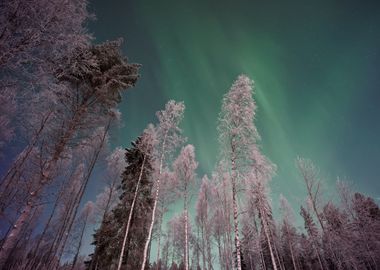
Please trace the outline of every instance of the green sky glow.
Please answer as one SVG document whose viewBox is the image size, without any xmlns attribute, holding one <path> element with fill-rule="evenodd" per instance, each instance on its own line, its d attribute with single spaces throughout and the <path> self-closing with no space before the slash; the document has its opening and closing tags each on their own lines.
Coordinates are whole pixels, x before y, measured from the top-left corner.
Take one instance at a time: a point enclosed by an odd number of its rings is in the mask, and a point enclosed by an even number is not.
<svg viewBox="0 0 380 270">
<path fill-rule="evenodd" d="M 238 74 L 245 73 L 256 81 L 256 99 L 259 106 L 257 124 L 263 139 L 263 150 L 278 167 L 278 175 L 273 183 L 273 190 L 298 196 L 299 184 L 294 167 L 294 158 L 298 155 L 312 158 L 332 183 L 336 175 L 349 178 L 356 183 L 358 188 L 376 197 L 380 189 L 376 173 L 380 150 L 378 141 L 380 130 L 377 117 L 380 111 L 378 98 L 379 82 L 374 71 L 379 65 L 379 6 L 374 2 L 359 6 L 347 2 L 343 5 L 329 1 L 316 3 L 292 2 L 266 3 L 247 1 L 153 1 L 116 1 L 111 4 L 96 0 L 91 6 L 98 18 L 90 27 L 98 41 L 122 36 L 125 40 L 125 51 L 130 59 L 143 65 L 142 76 L 136 88 L 127 94 L 121 107 L 124 114 L 125 124 L 117 138 L 117 143 L 127 146 L 130 140 L 137 136 L 148 122 L 154 121 L 154 112 L 162 108 L 167 99 L 184 100 L 187 107 L 183 127 L 190 143 L 195 144 L 202 173 L 212 171 L 217 155 L 216 122 L 222 96 L 228 89 Z"/>
<path fill-rule="evenodd" d="M 218 152 L 216 125 L 223 94 L 227 91 L 238 74 L 244 73 L 255 80 L 258 107 L 257 125 L 262 138 L 262 150 L 278 167 L 277 175 L 272 182 L 274 203 L 278 194 L 283 193 L 291 202 L 299 204 L 304 200 L 304 188 L 294 166 L 294 159 L 298 155 L 312 159 L 321 169 L 322 174 L 326 177 L 326 198 L 330 194 L 337 176 L 348 179 L 353 182 L 356 189 L 376 198 L 380 196 L 379 166 L 380 162 L 380 81 L 379 77 L 380 58 L 379 54 L 380 42 L 380 6 L 378 1 L 366 1 L 360 5 L 354 1 L 197 1 L 153 1 L 149 0 L 129 1 L 98 1 L 89 3 L 99 19 L 89 25 L 98 42 L 123 36 L 125 43 L 125 52 L 131 61 L 143 64 L 142 76 L 136 88 L 127 93 L 121 106 L 125 125 L 114 138 L 114 145 L 129 146 L 129 142 L 138 136 L 149 122 L 155 121 L 155 111 L 160 110 L 168 99 L 183 100 L 187 106 L 183 128 L 190 143 L 194 144 L 200 167 L 198 174 L 210 173 L 214 166 Z"/>
</svg>

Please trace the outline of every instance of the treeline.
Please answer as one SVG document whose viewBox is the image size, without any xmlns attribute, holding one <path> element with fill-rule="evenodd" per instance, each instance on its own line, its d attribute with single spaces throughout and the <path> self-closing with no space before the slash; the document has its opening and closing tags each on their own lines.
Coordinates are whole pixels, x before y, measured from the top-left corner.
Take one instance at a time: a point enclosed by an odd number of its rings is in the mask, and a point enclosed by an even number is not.
<svg viewBox="0 0 380 270">
<path fill-rule="evenodd" d="M 169 101 L 163 110 L 157 112 L 157 124 L 149 124 L 129 149 L 116 148 L 112 151 L 108 146 L 110 134 L 122 116 L 117 110 L 123 91 L 135 85 L 138 78 L 139 64 L 130 64 L 120 51 L 121 41 L 114 41 L 95 45 L 85 23 L 94 16 L 86 11 L 86 0 L 57 1 L 53 0 L 5 1 L 0 2 L 0 153 L 3 158 L 0 187 L 0 224 L 1 230 L 0 269 L 7 269 L 173 269 L 297 269 L 378 269 L 380 264 L 380 209 L 373 199 L 351 191 L 343 182 L 339 182 L 335 201 L 324 201 L 318 171 L 310 161 L 300 158 L 296 163 L 305 184 L 307 192 L 306 202 L 297 210 L 304 221 L 304 229 L 296 225 L 295 214 L 285 198 L 281 198 L 281 218 L 274 219 L 270 198 L 269 183 L 277 168 L 261 153 L 259 136 L 255 123 L 256 106 L 253 96 L 253 82 L 244 75 L 239 76 L 230 89 L 224 96 L 218 122 L 220 148 L 219 159 L 212 174 L 203 176 L 200 183 L 196 174 L 197 164 L 194 146 L 187 144 L 180 128 L 185 108 L 182 102 Z M 104 167 L 104 188 L 94 201 L 83 201 L 93 170 L 100 162 Z M 94 237 L 94 252 L 86 259 L 81 252 L 86 229 L 96 226 Z M 166 218 L 169 210 L 175 203 L 183 209 L 168 222 Z"/>
<path fill-rule="evenodd" d="M 103 220 L 94 237 L 95 252 L 87 263 L 87 269 L 171 269 L 280 269 L 378 269 L 380 249 L 380 209 L 373 199 L 351 191 L 346 183 L 338 181 L 335 200 L 325 201 L 318 170 L 309 159 L 297 158 L 296 165 L 304 181 L 307 192 L 305 202 L 298 210 L 304 222 L 303 228 L 296 224 L 294 211 L 284 196 L 280 197 L 280 218 L 274 219 L 270 197 L 269 182 L 277 168 L 260 152 L 260 137 L 254 124 L 256 105 L 253 98 L 253 82 L 243 75 L 238 77 L 223 99 L 218 128 L 221 151 L 220 160 L 211 176 L 203 176 L 201 182 L 197 184 L 195 172 L 198 165 L 193 145 L 182 146 L 185 141 L 178 126 L 183 116 L 184 104 L 169 101 L 164 110 L 157 113 L 158 125 L 150 125 L 127 152 L 125 161 L 129 164 L 123 174 L 120 199 L 118 204 Z M 183 203 L 183 210 L 175 215 L 165 226 L 163 217 L 174 203 Z M 189 199 L 195 195 L 196 199 L 195 214 L 191 215 L 188 210 Z M 153 254 L 149 248 L 153 239 L 157 248 Z"/>
</svg>

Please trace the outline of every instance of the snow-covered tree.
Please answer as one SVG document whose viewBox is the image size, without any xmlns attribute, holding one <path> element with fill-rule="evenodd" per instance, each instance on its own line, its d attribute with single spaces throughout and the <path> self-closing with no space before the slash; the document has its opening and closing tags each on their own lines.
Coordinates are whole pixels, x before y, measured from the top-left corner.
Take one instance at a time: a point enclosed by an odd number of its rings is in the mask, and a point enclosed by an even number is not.
<svg viewBox="0 0 380 270">
<path fill-rule="evenodd" d="M 134 193 L 133 199 L 131 204 L 129 213 L 122 245 L 119 258 L 118 266 L 118 270 L 121 268 L 124 253 L 127 239 L 128 239 L 129 230 L 134 212 L 135 205 L 136 203 L 137 197 L 140 191 L 140 184 L 144 171 L 147 170 L 146 163 L 151 163 L 154 159 L 153 154 L 154 149 L 157 145 L 156 132 L 153 126 L 149 125 L 145 130 L 138 144 L 136 145 L 140 152 L 142 156 L 142 161 L 140 170 Z M 148 169 L 151 167 L 149 165 Z"/>
<path fill-rule="evenodd" d="M 190 145 L 186 145 L 181 151 L 178 157 L 173 163 L 173 168 L 179 183 L 178 187 L 180 193 L 184 199 L 184 223 L 185 245 L 185 270 L 189 270 L 189 243 L 188 228 L 189 224 L 188 211 L 189 195 L 193 186 L 195 182 L 195 171 L 198 165 L 195 159 L 195 155 L 194 146 Z"/>
<path fill-rule="evenodd" d="M 74 143 L 78 136 L 88 136 L 94 129 L 94 125 L 87 125 L 88 123 L 95 124 L 97 128 L 101 122 L 108 129 L 111 121 L 115 116 L 115 109 L 120 100 L 120 91 L 134 85 L 137 79 L 138 65 L 129 64 L 121 55 L 118 42 L 109 42 L 104 44 L 76 50 L 71 56 L 63 61 L 56 74 L 57 78 L 63 85 L 67 85 L 66 91 L 55 93 L 57 101 L 67 108 L 56 115 L 62 120 L 53 123 L 56 127 L 52 127 L 49 136 L 49 140 L 41 142 L 46 158 L 40 171 L 37 181 L 25 203 L 18 218 L 7 237 L 0 251 L 0 266 L 4 264 L 14 246 L 25 223 L 33 211 L 33 207 L 38 204 L 43 190 L 52 182 L 59 161 L 64 155 L 70 144 Z M 46 142 L 51 143 L 46 146 Z"/>
<path fill-rule="evenodd" d="M 280 209 L 282 213 L 282 225 L 281 229 L 283 238 L 282 241 L 283 250 L 289 251 L 290 256 L 291 260 L 291 267 L 295 270 L 299 269 L 297 259 L 298 261 L 297 240 L 297 235 L 294 223 L 295 218 L 294 213 L 289 203 L 286 198 L 282 195 L 280 195 Z"/>
<path fill-rule="evenodd" d="M 159 123 L 156 129 L 158 143 L 155 157 L 157 165 L 155 169 L 157 172 L 156 174 L 154 196 L 154 202 L 151 221 L 149 228 L 148 236 L 145 243 L 141 270 L 145 270 L 145 267 L 148 256 L 148 250 L 152 236 L 153 228 L 156 218 L 156 211 L 160 192 L 161 182 L 162 172 L 168 158 L 169 159 L 175 150 L 184 140 L 181 135 L 181 129 L 178 127 L 183 117 L 184 108 L 185 108 L 183 103 L 177 103 L 171 99 L 166 105 L 164 110 L 158 112 L 157 115 Z"/>
<path fill-rule="evenodd" d="M 246 75 L 240 75 L 234 83 L 229 91 L 223 98 L 222 110 L 219 117 L 219 123 L 218 128 L 220 136 L 220 142 L 222 149 L 222 154 L 227 163 L 230 174 L 232 193 L 233 214 L 235 241 L 235 246 L 237 269 L 241 270 L 241 251 L 239 233 L 239 223 L 238 218 L 239 212 L 237 199 L 238 191 L 238 184 L 242 181 L 252 148 L 259 136 L 253 122 L 255 117 L 255 110 L 256 106 L 252 96 L 252 87 L 253 83 Z"/>
<path fill-rule="evenodd" d="M 213 196 L 215 192 L 214 188 L 208 178 L 206 174 L 202 179 L 202 181 L 197 200 L 196 205 L 196 225 L 200 228 L 201 234 L 201 248 L 203 264 L 203 269 L 213 269 L 212 264 L 212 244 L 211 240 L 213 223 L 212 215 L 215 209 L 211 209 L 213 204 L 212 200 L 214 199 Z"/>
</svg>

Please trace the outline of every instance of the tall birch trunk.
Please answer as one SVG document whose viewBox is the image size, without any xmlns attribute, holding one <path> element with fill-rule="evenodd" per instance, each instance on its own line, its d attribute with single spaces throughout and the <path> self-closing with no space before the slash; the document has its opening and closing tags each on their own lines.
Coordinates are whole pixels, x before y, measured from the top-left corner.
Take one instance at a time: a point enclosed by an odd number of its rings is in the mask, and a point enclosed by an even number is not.
<svg viewBox="0 0 380 270">
<path fill-rule="evenodd" d="M 126 229 L 122 245 L 122 248 L 119 256 L 119 260 L 117 270 L 120 270 L 121 268 L 122 263 L 123 259 L 123 255 L 125 250 L 126 243 L 128 236 L 131 222 L 135 205 L 137 199 L 138 191 L 139 193 L 139 188 L 143 173 L 146 159 L 146 155 L 144 155 L 143 162 L 141 167 L 139 176 L 138 181 L 136 185 L 136 189 L 135 190 L 133 199 L 127 222 Z"/>
<path fill-rule="evenodd" d="M 157 261 L 157 266 L 156 270 L 159 270 L 159 266 L 160 266 L 158 262 L 160 257 L 160 253 L 161 237 L 161 231 L 162 225 L 163 213 L 162 213 L 160 218 L 159 219 L 159 228 L 158 237 L 157 252 L 156 263 Z"/>
<path fill-rule="evenodd" d="M 288 243 L 291 255 L 293 265 L 294 269 L 294 270 L 298 270 L 296 262 L 291 241 L 289 241 L 290 239 L 290 235 L 288 225 L 286 222 L 285 226 L 286 232 L 288 236 Z"/>
<path fill-rule="evenodd" d="M 185 183 L 184 205 L 185 215 L 185 270 L 187 270 L 189 269 L 188 260 L 189 256 L 188 255 L 189 251 L 188 242 L 188 214 L 187 207 L 188 209 L 187 202 L 187 184 Z"/>
<path fill-rule="evenodd" d="M 266 220 L 263 212 L 261 210 L 262 223 L 264 232 L 268 245 L 270 252 L 271 259 L 272 261 L 273 269 L 276 270 L 278 269 L 277 266 L 275 257 L 271 242 Z"/>
<path fill-rule="evenodd" d="M 236 185 L 237 178 L 236 173 L 236 169 L 237 171 L 235 160 L 235 148 L 232 142 L 231 141 L 232 155 L 233 155 L 231 160 L 232 166 L 232 173 L 231 177 L 232 187 L 232 194 L 233 212 L 234 226 L 235 240 L 236 256 L 237 270 L 241 270 L 241 247 L 239 235 L 238 214 L 238 208 L 236 194 L 237 196 Z"/>
<path fill-rule="evenodd" d="M 156 189 L 155 194 L 154 205 L 152 211 L 152 217 L 147 239 L 144 247 L 143 260 L 141 268 L 141 270 L 144 270 L 145 268 L 148 255 L 148 251 L 152 235 L 153 227 L 154 225 L 156 212 L 160 189 L 160 182 L 162 171 L 163 162 L 166 139 L 167 134 L 166 133 L 165 138 L 162 147 L 161 157 L 160 158 L 159 173 L 156 182 Z"/>
<path fill-rule="evenodd" d="M 235 238 L 236 258 L 237 260 L 237 270 L 241 270 L 241 252 L 240 247 L 241 249 L 240 242 L 239 234 L 238 221 L 238 208 L 236 198 L 236 184 L 234 180 L 233 179 L 232 187 L 232 191 L 233 209 L 234 226 Z"/>
<path fill-rule="evenodd" d="M 38 183 L 38 185 L 35 190 L 31 192 L 31 196 L 17 220 L 14 225 L 0 250 L 0 268 L 4 267 L 4 264 L 10 255 L 12 251 L 20 236 L 20 233 L 25 225 L 25 221 L 30 218 L 34 206 L 38 201 L 39 197 L 47 183 L 52 179 L 52 171 L 55 167 L 62 153 L 66 147 L 68 142 L 72 137 L 78 124 L 80 123 L 80 117 L 83 115 L 82 110 L 75 111 L 75 113 L 69 123 L 68 127 L 64 133 L 64 135 L 59 139 L 57 144 L 55 144 L 53 154 L 51 158 L 46 162 L 46 166 L 42 169 Z"/>
<path fill-rule="evenodd" d="M 93 170 L 100 154 L 101 150 L 102 149 L 108 132 L 111 124 L 112 118 L 110 118 L 106 127 L 105 127 L 103 135 L 99 145 L 90 163 L 90 165 L 87 171 L 80 189 L 74 201 L 73 209 L 70 210 L 70 216 L 72 212 L 71 221 L 69 216 L 68 228 L 64 237 L 63 243 L 59 243 L 60 247 L 55 250 L 51 258 L 53 260 L 58 251 L 58 260 L 54 264 L 51 260 L 48 264 L 50 268 L 47 269 L 53 269 L 60 260 L 63 254 L 64 249 L 69 235 L 71 231 L 76 216 L 78 212 L 80 202 L 82 198 L 87 186 Z"/>
</svg>

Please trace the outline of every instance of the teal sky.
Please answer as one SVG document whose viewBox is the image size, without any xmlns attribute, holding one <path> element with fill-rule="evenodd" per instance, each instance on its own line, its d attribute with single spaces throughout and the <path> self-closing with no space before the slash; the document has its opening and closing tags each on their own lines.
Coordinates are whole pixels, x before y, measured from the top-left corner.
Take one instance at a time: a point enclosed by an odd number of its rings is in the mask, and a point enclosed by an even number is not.
<svg viewBox="0 0 380 270">
<path fill-rule="evenodd" d="M 189 142 L 195 145 L 199 165 L 198 176 L 211 172 L 214 167 L 218 153 L 216 126 L 222 98 L 238 75 L 244 73 L 254 79 L 256 87 L 255 98 L 258 104 L 257 125 L 262 138 L 262 151 L 278 166 L 277 175 L 271 183 L 274 209 L 278 207 L 277 197 L 281 192 L 297 207 L 304 201 L 305 195 L 304 185 L 295 168 L 295 158 L 299 155 L 313 160 L 320 169 L 325 181 L 325 199 L 333 198 L 334 184 L 338 176 L 352 182 L 355 189 L 376 198 L 378 203 L 380 198 L 380 72 L 380 1 L 339 1 L 254 1 L 168 0 L 156 1 L 150 0 L 128 1 L 122 0 L 106 1 L 90 1 L 90 7 L 98 19 L 90 24 L 90 31 L 95 35 L 95 43 L 120 37 L 124 39 L 123 51 L 131 61 L 142 64 L 141 77 L 135 88 L 126 93 L 120 107 L 123 114 L 123 127 L 115 132 L 112 139 L 112 145 L 126 147 L 141 133 L 148 123 L 156 121 L 155 112 L 162 109 L 169 98 L 186 103 L 185 119 L 182 126 Z M 177 203 L 175 209 L 179 211 L 182 204 Z M 151 253 L 155 255 L 155 243 Z M 92 190 L 97 188 L 94 180 Z"/>
</svg>

